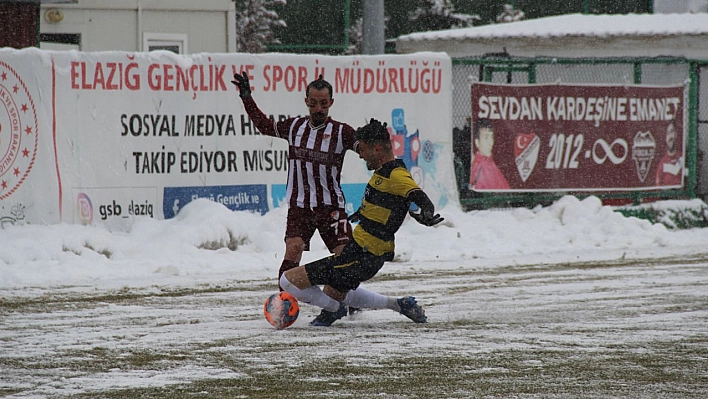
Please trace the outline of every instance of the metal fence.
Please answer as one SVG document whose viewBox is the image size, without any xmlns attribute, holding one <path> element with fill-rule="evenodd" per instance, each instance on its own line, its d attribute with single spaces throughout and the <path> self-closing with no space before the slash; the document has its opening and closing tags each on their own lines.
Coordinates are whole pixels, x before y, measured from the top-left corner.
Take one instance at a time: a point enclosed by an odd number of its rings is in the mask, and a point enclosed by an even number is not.
<svg viewBox="0 0 708 399">
<path fill-rule="evenodd" d="M 497 193 L 481 193 L 468 190 L 470 159 L 470 142 L 468 122 L 471 116 L 471 83 L 476 82 L 488 82 L 500 84 L 520 84 L 533 83 L 674 85 L 688 84 L 687 110 L 688 108 L 686 167 L 689 175 L 682 190 L 594 193 L 606 203 L 624 204 L 629 203 L 637 204 L 647 200 L 671 198 L 692 198 L 708 195 L 708 166 L 702 159 L 702 154 L 708 150 L 708 106 L 701 106 L 700 97 L 708 98 L 708 84 L 700 85 L 701 70 L 708 67 L 708 62 L 666 57 L 638 59 L 634 58 L 580 59 L 538 58 L 515 58 L 499 55 L 490 57 L 461 59 L 453 59 L 453 143 L 455 162 L 455 170 L 461 203 L 465 209 L 482 209 L 512 206 L 528 206 L 549 203 L 567 194 L 582 196 L 591 194 L 566 192 L 505 194 Z"/>
</svg>

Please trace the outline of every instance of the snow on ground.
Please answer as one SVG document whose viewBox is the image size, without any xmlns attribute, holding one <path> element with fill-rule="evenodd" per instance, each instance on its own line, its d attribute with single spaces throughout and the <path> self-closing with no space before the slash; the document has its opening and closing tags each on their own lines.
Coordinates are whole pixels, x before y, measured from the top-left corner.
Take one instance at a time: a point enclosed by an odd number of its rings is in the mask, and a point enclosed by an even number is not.
<svg viewBox="0 0 708 399">
<path fill-rule="evenodd" d="M 389 311 L 368 311 L 343 319 L 330 328 L 318 329 L 307 324 L 318 311 L 304 303 L 295 326 L 276 332 L 262 317 L 262 301 L 276 289 L 275 279 L 282 255 L 285 211 L 280 208 L 263 216 L 233 211 L 207 200 L 194 201 L 172 220 L 140 219 L 129 232 L 109 231 L 97 225 L 11 226 L 0 231 L 0 395 L 10 398 L 79 397 L 324 397 L 462 398 L 477 397 L 562 398 L 566 397 L 699 398 L 708 387 L 708 229 L 672 230 L 635 218 L 626 218 L 593 198 L 564 197 L 550 207 L 465 213 L 451 206 L 440 211 L 447 220 L 438 227 L 428 229 L 408 219 L 397 236 L 397 259 L 365 286 L 388 295 L 415 295 L 425 307 L 430 323 L 421 326 Z M 321 240 L 316 236 L 305 261 L 327 255 Z M 694 202 L 668 201 L 664 207 L 689 207 Z"/>
<path fill-rule="evenodd" d="M 0 287 L 5 295 L 23 295 L 28 288 L 39 290 L 62 286 L 85 286 L 108 288 L 160 285 L 188 285 L 217 282 L 223 279 L 247 280 L 272 278 L 277 272 L 283 252 L 285 209 L 279 208 L 263 216 L 246 212 L 233 212 L 219 204 L 202 199 L 189 204 L 176 218 L 167 220 L 141 219 L 135 222 L 130 232 L 109 231 L 101 227 L 64 224 L 47 226 L 25 225 L 0 229 Z M 489 266 L 577 260 L 611 259 L 619 254 L 631 257 L 669 256 L 676 254 L 706 253 L 708 229 L 672 231 L 661 225 L 634 218 L 625 218 L 593 197 L 581 201 L 568 195 L 546 208 L 479 211 L 466 213 L 452 206 L 440 211 L 446 219 L 441 226 L 434 228 L 423 227 L 408 218 L 397 235 L 397 260 L 406 262 L 443 261 L 462 262 L 473 259 L 477 265 Z M 317 233 L 312 242 L 313 250 L 305 254 L 303 262 L 328 255 Z M 677 207 L 690 206 L 692 201 L 670 201 Z"/>
</svg>

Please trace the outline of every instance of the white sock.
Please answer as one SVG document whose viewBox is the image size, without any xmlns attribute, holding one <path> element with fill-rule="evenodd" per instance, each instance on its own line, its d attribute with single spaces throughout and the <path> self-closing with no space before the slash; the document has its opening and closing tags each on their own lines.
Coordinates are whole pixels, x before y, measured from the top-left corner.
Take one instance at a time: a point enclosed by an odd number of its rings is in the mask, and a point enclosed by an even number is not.
<svg viewBox="0 0 708 399">
<path fill-rule="evenodd" d="M 358 308 L 377 309 L 390 309 L 400 313 L 400 308 L 397 302 L 397 298 L 383 295 L 366 289 L 360 286 L 357 289 L 349 291 L 344 301 L 343 301 L 346 305 Z"/>
<path fill-rule="evenodd" d="M 331 312 L 334 312 L 338 310 L 340 305 L 338 301 L 328 296 L 317 286 L 311 286 L 305 289 L 300 289 L 293 284 L 286 278 L 284 273 L 279 280 L 280 285 L 284 290 L 292 295 L 299 301 L 320 307 Z"/>
</svg>

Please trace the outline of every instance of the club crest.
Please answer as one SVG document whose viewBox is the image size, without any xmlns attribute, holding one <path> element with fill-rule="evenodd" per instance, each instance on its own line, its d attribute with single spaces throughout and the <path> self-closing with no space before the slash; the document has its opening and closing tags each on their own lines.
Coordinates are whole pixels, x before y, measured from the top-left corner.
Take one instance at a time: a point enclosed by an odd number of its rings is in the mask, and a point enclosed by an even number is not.
<svg viewBox="0 0 708 399">
<path fill-rule="evenodd" d="M 518 133 L 515 139 L 514 152 L 517 169 L 521 178 L 524 182 L 528 179 L 534 168 L 537 161 L 540 149 L 540 138 L 534 133 Z"/>
<path fill-rule="evenodd" d="M 633 141 L 632 152 L 632 158 L 634 159 L 637 171 L 637 175 L 641 182 L 645 181 L 651 166 L 652 162 L 655 157 L 656 147 L 656 142 L 650 131 L 636 133 Z"/>
</svg>

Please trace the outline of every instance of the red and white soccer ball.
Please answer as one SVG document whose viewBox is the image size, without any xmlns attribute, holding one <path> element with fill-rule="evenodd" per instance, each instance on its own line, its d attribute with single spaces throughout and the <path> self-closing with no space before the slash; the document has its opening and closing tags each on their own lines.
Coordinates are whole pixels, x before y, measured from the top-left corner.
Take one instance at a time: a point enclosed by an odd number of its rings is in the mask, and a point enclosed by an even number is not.
<svg viewBox="0 0 708 399">
<path fill-rule="evenodd" d="M 272 295 L 265 301 L 264 308 L 264 315 L 267 321 L 277 329 L 283 329 L 288 327 L 294 323 L 297 319 L 299 314 L 299 305 L 295 297 L 286 292 L 279 292 Z"/>
</svg>

